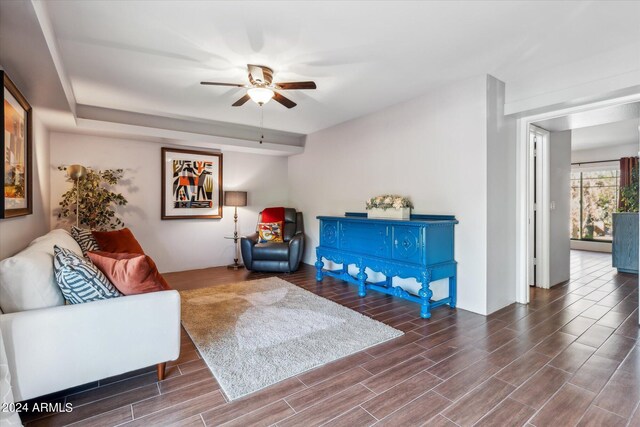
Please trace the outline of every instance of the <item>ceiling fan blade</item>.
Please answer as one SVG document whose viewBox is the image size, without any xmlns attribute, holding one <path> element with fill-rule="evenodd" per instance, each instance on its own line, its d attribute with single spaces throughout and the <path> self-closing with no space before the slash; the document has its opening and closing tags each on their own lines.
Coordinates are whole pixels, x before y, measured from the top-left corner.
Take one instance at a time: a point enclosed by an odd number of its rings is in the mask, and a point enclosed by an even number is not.
<svg viewBox="0 0 640 427">
<path fill-rule="evenodd" d="M 245 87 L 245 85 L 243 84 L 226 83 L 216 82 L 208 82 L 205 81 L 201 82 L 201 85 L 207 85 L 224 86 L 241 87 Z"/>
<path fill-rule="evenodd" d="M 235 107 L 241 106 L 249 100 L 250 98 L 248 94 L 245 94 L 245 95 L 235 102 L 235 103 L 231 105 Z"/>
<path fill-rule="evenodd" d="M 297 89 L 316 89 L 317 87 L 314 81 L 306 81 L 304 82 L 296 82 L 280 83 L 276 83 L 275 87 L 276 86 L 278 89 L 284 90 Z"/>
<path fill-rule="evenodd" d="M 286 107 L 290 109 L 291 108 L 295 107 L 297 104 L 291 100 L 287 98 L 276 92 L 274 92 L 274 94 L 273 99 Z"/>
</svg>

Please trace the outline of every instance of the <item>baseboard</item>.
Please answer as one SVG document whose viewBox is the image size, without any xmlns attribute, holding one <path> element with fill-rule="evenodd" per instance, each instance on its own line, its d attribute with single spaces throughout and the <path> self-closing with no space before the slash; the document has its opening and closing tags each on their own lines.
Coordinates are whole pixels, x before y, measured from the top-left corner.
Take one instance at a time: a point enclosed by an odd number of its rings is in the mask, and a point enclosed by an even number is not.
<svg viewBox="0 0 640 427">
<path fill-rule="evenodd" d="M 571 249 L 581 250 L 610 253 L 612 252 L 612 243 L 608 242 L 585 241 L 583 240 L 571 240 L 570 245 Z"/>
</svg>

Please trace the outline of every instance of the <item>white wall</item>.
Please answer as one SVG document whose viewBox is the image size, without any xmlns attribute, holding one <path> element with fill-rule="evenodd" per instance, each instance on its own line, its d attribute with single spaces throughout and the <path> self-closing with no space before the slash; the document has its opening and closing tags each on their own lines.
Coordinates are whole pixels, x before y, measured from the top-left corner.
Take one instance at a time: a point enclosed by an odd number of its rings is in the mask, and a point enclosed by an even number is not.
<svg viewBox="0 0 640 427">
<path fill-rule="evenodd" d="M 516 196 L 515 192 L 516 172 L 516 128 L 516 120 L 512 117 L 504 117 L 505 84 L 491 76 L 487 76 L 487 222 L 487 312 L 493 312 L 515 301 L 515 268 Z"/>
<path fill-rule="evenodd" d="M 571 131 L 550 132 L 549 156 L 550 180 L 550 203 L 556 207 L 550 210 L 549 217 L 550 239 L 549 258 L 549 285 L 553 286 L 570 279 L 570 183 L 571 161 Z"/>
<path fill-rule="evenodd" d="M 52 132 L 50 164 L 51 178 L 51 208 L 52 227 L 58 226 L 56 211 L 60 197 L 72 184 L 66 181 L 64 173 L 56 170 L 58 165 L 78 163 L 95 168 L 125 168 L 125 182 L 117 188 L 129 201 L 128 206 L 118 209 L 118 213 L 140 242 L 145 251 L 155 260 L 161 272 L 176 271 L 224 265 L 231 263 L 234 256 L 233 242 L 223 237 L 233 235 L 233 208 L 225 207 L 222 220 L 201 219 L 185 220 L 160 220 L 161 174 L 161 144 L 153 142 Z M 242 235 L 254 232 L 258 211 L 265 206 L 286 206 L 288 201 L 287 176 L 287 158 L 234 152 L 223 152 L 223 189 L 248 191 L 249 206 L 239 209 L 239 230 Z"/>
<path fill-rule="evenodd" d="M 571 162 L 575 163 L 595 161 L 612 160 L 619 159 L 623 157 L 628 157 L 637 156 L 640 149 L 640 145 L 637 143 L 634 144 L 614 145 L 594 149 L 580 150 L 575 150 L 571 152 Z"/>
<path fill-rule="evenodd" d="M 0 260 L 11 256 L 25 247 L 30 241 L 49 230 L 49 193 L 48 184 L 50 175 L 48 162 L 49 152 L 48 131 L 38 118 L 39 110 L 34 108 L 33 113 L 33 175 L 33 214 L 14 218 L 0 219 Z"/>
<path fill-rule="evenodd" d="M 304 154 L 293 156 L 289 158 L 289 197 L 304 214 L 308 238 L 306 246 L 304 261 L 311 264 L 315 261 L 314 249 L 318 244 L 318 228 L 317 215 L 342 215 L 346 211 L 364 212 L 365 200 L 375 194 L 394 193 L 410 196 L 414 203 L 416 213 L 453 214 L 461 221 L 456 228 L 456 258 L 459 263 L 458 307 L 481 313 L 486 313 L 487 285 L 487 223 L 486 76 L 479 76 L 432 92 L 415 99 L 351 121 L 308 135 Z"/>
</svg>

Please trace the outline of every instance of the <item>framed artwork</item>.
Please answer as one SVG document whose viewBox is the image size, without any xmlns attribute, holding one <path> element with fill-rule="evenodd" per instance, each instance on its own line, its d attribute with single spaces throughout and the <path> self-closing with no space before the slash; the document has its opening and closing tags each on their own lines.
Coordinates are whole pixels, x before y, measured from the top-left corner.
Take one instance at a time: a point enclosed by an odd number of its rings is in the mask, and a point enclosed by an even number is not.
<svg viewBox="0 0 640 427">
<path fill-rule="evenodd" d="M 186 219 L 201 218 L 218 219 L 222 218 L 222 153 L 162 147 L 162 219 Z"/>
<path fill-rule="evenodd" d="M 0 218 L 8 218 L 32 214 L 32 168 L 31 164 L 32 154 L 32 112 L 31 107 L 22 94 L 9 78 L 4 71 L 0 70 L 0 76 L 3 81 L 3 96 L 2 113 L 4 126 L 1 143 L 3 151 L 3 159 L 1 169 L 3 180 L 3 190 L 0 194 Z"/>
</svg>

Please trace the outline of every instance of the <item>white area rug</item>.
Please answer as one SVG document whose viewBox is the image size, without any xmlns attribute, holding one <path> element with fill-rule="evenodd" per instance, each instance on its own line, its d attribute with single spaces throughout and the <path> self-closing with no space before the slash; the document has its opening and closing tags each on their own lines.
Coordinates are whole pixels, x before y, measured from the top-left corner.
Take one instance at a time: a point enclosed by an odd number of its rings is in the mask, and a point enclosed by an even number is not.
<svg viewBox="0 0 640 427">
<path fill-rule="evenodd" d="M 229 399 L 233 400 L 298 374 L 402 335 L 402 332 L 298 287 L 279 278 L 269 278 L 230 284 L 181 292 L 182 302 L 182 323 Z"/>
</svg>

